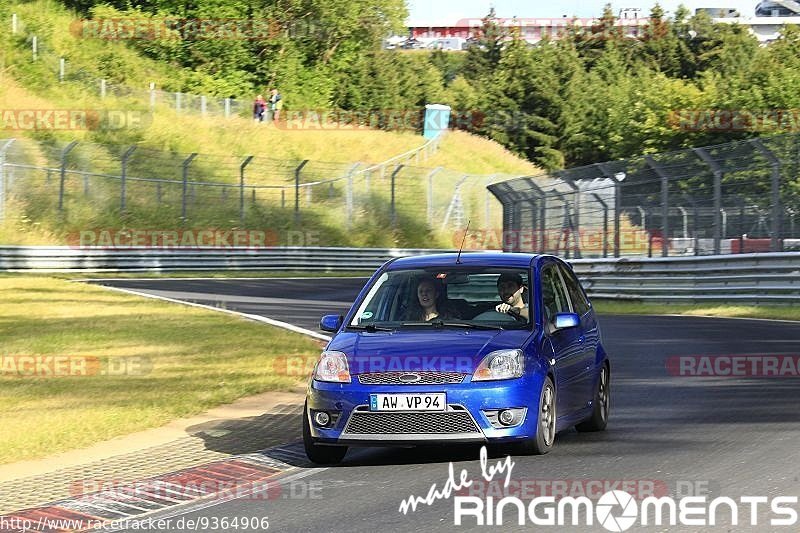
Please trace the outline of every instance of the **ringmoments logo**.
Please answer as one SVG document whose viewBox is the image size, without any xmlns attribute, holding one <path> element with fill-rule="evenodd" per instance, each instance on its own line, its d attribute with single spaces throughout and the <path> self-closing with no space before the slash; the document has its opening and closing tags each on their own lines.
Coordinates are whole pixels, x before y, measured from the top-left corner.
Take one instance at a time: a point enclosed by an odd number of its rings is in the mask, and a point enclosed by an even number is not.
<svg viewBox="0 0 800 533">
<path fill-rule="evenodd" d="M 743 496 L 736 499 L 723 496 L 710 499 L 707 494 L 699 495 L 682 495 L 678 498 L 654 494 L 638 498 L 626 490 L 614 488 L 603 493 L 594 501 L 586 496 L 569 496 L 540 495 L 526 501 L 514 495 L 500 497 L 465 495 L 475 485 L 502 483 L 503 489 L 509 489 L 515 464 L 510 455 L 490 466 L 486 447 L 482 446 L 480 453 L 481 478 L 473 479 L 463 467 L 457 475 L 451 461 L 448 467 L 448 477 L 442 485 L 432 484 L 425 497 L 411 495 L 401 502 L 398 511 L 405 515 L 423 506 L 432 506 L 441 500 L 453 499 L 454 525 L 487 526 L 516 524 L 520 526 L 593 526 L 597 524 L 612 532 L 627 531 L 636 524 L 674 527 L 678 525 L 698 528 L 721 525 L 739 525 L 792 527 L 798 525 L 798 496 L 780 496 L 771 498 L 763 496 Z M 654 483 L 645 485 L 650 492 L 656 488 Z"/>
</svg>

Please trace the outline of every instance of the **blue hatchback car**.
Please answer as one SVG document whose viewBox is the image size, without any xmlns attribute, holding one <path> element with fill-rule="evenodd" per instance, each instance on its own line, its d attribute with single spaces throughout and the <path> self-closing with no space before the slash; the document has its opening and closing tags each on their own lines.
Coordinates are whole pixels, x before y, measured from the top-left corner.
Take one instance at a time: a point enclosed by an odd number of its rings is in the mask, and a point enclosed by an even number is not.
<svg viewBox="0 0 800 533">
<path fill-rule="evenodd" d="M 551 449 L 558 431 L 574 426 L 580 431 L 598 431 L 606 428 L 610 401 L 610 365 L 593 308 L 570 266 L 555 256 L 511 253 L 456 253 L 407 257 L 386 262 L 369 280 L 346 315 L 327 315 L 319 323 L 322 330 L 336 332 L 316 364 L 308 386 L 303 418 L 304 447 L 310 460 L 323 465 L 341 462 L 349 446 L 380 446 L 455 443 L 510 443 L 522 454 L 545 454 Z"/>
</svg>

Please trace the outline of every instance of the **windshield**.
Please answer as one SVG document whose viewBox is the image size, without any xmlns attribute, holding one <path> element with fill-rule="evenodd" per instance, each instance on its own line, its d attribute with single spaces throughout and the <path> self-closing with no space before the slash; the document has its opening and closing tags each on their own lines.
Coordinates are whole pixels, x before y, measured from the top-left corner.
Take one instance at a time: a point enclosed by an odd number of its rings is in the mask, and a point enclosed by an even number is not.
<svg viewBox="0 0 800 533">
<path fill-rule="evenodd" d="M 351 328 L 379 326 L 395 328 L 408 327 L 469 327 L 495 329 L 515 329 L 528 327 L 530 320 L 528 305 L 530 299 L 528 274 L 527 270 L 491 267 L 472 268 L 442 268 L 395 270 L 384 273 L 372 286 L 349 324 Z"/>
</svg>

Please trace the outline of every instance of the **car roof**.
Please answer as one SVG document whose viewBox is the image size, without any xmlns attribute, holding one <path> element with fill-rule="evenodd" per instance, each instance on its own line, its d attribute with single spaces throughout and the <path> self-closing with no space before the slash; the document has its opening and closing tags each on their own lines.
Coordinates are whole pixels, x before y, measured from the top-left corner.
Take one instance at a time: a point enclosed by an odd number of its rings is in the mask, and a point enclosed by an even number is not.
<svg viewBox="0 0 800 533">
<path fill-rule="evenodd" d="M 490 252 L 463 252 L 460 259 L 460 263 L 456 263 L 458 253 L 450 253 L 432 254 L 403 257 L 396 260 L 389 265 L 388 270 L 414 268 L 437 267 L 470 266 L 479 267 L 483 266 L 496 267 L 509 267 L 528 268 L 539 255 L 537 254 Z"/>
</svg>

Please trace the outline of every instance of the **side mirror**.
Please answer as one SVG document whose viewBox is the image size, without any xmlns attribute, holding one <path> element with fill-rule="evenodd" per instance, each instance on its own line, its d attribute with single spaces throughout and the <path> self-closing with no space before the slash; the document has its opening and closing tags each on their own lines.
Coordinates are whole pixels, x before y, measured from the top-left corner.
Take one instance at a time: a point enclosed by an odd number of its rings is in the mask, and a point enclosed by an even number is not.
<svg viewBox="0 0 800 533">
<path fill-rule="evenodd" d="M 580 324 L 580 317 L 575 313 L 559 313 L 555 315 L 553 324 L 556 331 L 569 328 L 575 327 Z"/>
<path fill-rule="evenodd" d="M 342 325 L 343 321 L 343 315 L 324 315 L 320 321 L 319 328 L 323 331 L 331 332 L 335 332 L 339 330 Z"/>
</svg>

